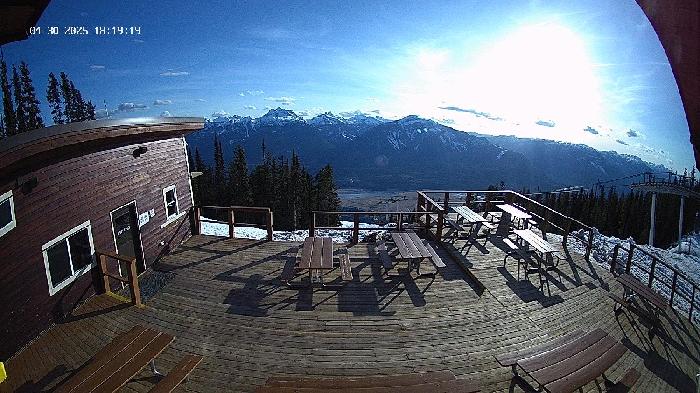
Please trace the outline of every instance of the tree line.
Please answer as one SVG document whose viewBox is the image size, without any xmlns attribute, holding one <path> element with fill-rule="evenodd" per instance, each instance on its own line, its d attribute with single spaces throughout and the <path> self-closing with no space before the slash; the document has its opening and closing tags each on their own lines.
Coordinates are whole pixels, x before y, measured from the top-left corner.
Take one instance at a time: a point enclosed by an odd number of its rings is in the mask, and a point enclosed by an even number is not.
<svg viewBox="0 0 700 393">
<path fill-rule="evenodd" d="M 607 192 L 601 192 L 587 191 L 579 193 L 568 193 L 546 194 L 539 201 L 557 211 L 580 221 L 587 225 L 595 227 L 604 235 L 613 236 L 624 239 L 631 237 L 639 244 L 647 244 L 650 226 L 651 193 L 637 192 L 618 193 L 615 187 L 611 187 Z M 667 248 L 678 240 L 678 226 L 680 203 L 680 197 L 676 195 L 657 194 L 654 246 Z M 690 232 L 694 229 L 696 214 L 700 206 L 697 200 L 686 198 L 684 207 L 683 234 Z"/>
<path fill-rule="evenodd" d="M 249 172 L 245 150 L 239 145 L 235 148 L 233 158 L 229 163 L 224 162 L 222 143 L 215 134 L 213 165 L 206 165 L 197 147 L 193 155 L 189 153 L 189 165 L 191 171 L 203 173 L 197 178 L 193 179 L 193 192 L 196 204 L 200 206 L 250 206 L 269 207 L 274 213 L 274 227 L 283 230 L 292 230 L 309 228 L 312 211 L 338 211 L 341 207 L 330 164 L 324 167 L 313 177 L 302 164 L 298 155 L 293 151 L 290 159 L 280 156 L 276 157 L 262 145 L 263 160 Z M 335 215 L 317 216 L 316 226 L 339 226 L 339 218 Z M 261 218 L 250 214 L 236 214 L 236 220 L 251 223 L 262 223 Z M 207 217 L 225 221 L 225 217 Z M 212 210 L 208 215 L 217 215 Z"/>
<path fill-rule="evenodd" d="M 0 115 L 0 138 L 14 135 L 44 127 L 44 123 L 33 83 L 28 66 L 23 60 L 19 66 L 12 65 L 11 79 L 8 75 L 8 67 L 4 59 L 0 59 L 0 89 L 2 93 L 2 111 Z M 95 120 L 95 105 L 90 101 L 85 101 L 80 92 L 65 73 L 61 72 L 59 81 L 53 73 L 49 73 L 46 96 L 54 124 L 62 124 L 88 120 Z"/>
</svg>

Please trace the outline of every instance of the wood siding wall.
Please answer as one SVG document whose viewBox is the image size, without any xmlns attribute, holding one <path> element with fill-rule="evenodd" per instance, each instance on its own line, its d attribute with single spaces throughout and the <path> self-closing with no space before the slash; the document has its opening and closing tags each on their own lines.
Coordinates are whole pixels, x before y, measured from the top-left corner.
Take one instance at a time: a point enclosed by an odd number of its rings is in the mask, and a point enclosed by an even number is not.
<svg viewBox="0 0 700 393">
<path fill-rule="evenodd" d="M 178 245 L 190 235 L 189 213 L 184 215 L 164 228 L 160 226 L 167 221 L 162 191 L 164 187 L 176 184 L 180 212 L 191 210 L 192 204 L 184 137 L 114 147 L 65 160 L 21 176 L 20 182 L 36 176 L 37 186 L 30 192 L 24 195 L 15 182 L 0 184 L 0 194 L 12 189 L 13 193 L 17 226 L 0 239 L 0 360 L 6 359 L 52 323 L 59 322 L 79 302 L 95 293 L 99 267 L 94 268 L 54 295 L 50 296 L 41 246 L 89 219 L 96 249 L 116 251 L 110 217 L 110 211 L 135 200 L 139 214 L 154 209 L 156 215 L 140 229 L 146 264 L 150 266 L 161 255 Z M 131 153 L 140 146 L 147 146 L 147 152 L 136 158 Z"/>
</svg>

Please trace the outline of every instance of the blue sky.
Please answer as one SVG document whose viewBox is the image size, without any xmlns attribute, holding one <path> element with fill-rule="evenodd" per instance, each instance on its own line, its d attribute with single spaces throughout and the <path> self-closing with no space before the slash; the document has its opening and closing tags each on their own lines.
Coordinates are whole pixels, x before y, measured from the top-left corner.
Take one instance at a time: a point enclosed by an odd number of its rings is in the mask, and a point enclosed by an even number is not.
<svg viewBox="0 0 700 393">
<path fill-rule="evenodd" d="M 307 116 L 327 111 L 336 113 L 361 111 L 394 119 L 414 113 L 464 131 L 543 138 L 586 144 L 599 149 L 631 154 L 676 169 L 691 168 L 694 163 L 684 111 L 667 58 L 649 22 L 633 0 L 547 1 L 315 1 L 162 1 L 51 1 L 38 24 L 42 33 L 2 47 L 7 62 L 27 61 L 43 104 L 47 73 L 66 71 L 84 95 L 116 117 L 154 116 L 164 113 L 176 116 L 208 116 L 220 112 L 258 117 L 270 108 L 281 106 Z M 139 35 L 95 36 L 96 26 L 139 27 Z M 84 26 L 90 35 L 72 36 L 64 34 L 66 26 Z M 59 26 L 60 35 L 48 35 L 48 26 Z"/>
</svg>

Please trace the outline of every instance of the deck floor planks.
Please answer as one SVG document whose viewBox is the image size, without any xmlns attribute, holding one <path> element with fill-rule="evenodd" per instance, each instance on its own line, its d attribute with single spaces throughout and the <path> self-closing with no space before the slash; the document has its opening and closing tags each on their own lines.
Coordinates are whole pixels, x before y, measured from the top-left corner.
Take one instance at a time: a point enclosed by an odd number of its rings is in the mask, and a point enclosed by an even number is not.
<svg viewBox="0 0 700 393">
<path fill-rule="evenodd" d="M 499 367 L 492 355 L 511 348 L 533 345 L 576 328 L 591 329 L 601 326 L 619 340 L 627 336 L 631 344 L 644 348 L 634 331 L 649 334 L 633 313 L 615 316 L 601 283 L 617 289 L 611 276 L 601 268 L 593 267 L 575 253 L 572 263 L 561 261 L 562 283 L 555 272 L 550 272 L 551 296 L 542 296 L 535 274 L 530 276 L 531 282 L 515 282 L 517 272 L 512 264 L 502 269 L 503 252 L 488 241 L 485 255 L 474 245 L 458 259 L 472 264 L 469 270 L 484 287 L 482 294 L 475 289 L 479 285 L 459 268 L 448 250 L 434 247 L 448 266 L 433 279 L 422 278 L 390 279 L 383 277 L 381 263 L 369 245 L 360 244 L 347 248 L 357 276 L 339 292 L 325 289 L 299 290 L 282 287 L 279 277 L 290 249 L 295 250 L 301 243 L 265 242 L 195 236 L 162 260 L 161 265 L 177 274 L 158 295 L 148 301 L 146 309 L 121 308 L 99 313 L 116 305 L 116 300 L 103 296 L 93 297 L 78 310 L 88 316 L 55 327 L 33 344 L 52 348 L 36 350 L 31 345 L 6 363 L 18 384 L 36 357 L 43 356 L 42 368 L 34 373 L 35 380 L 57 363 L 73 363 L 69 370 L 82 364 L 115 335 L 138 323 L 176 336 L 174 343 L 158 357 L 158 367 L 167 372 L 184 354 L 195 353 L 206 357 L 193 372 L 187 389 L 198 392 L 223 391 L 249 391 L 262 384 L 270 373 L 298 375 L 340 376 L 450 370 L 459 378 L 478 380 L 489 391 L 508 391 L 511 384 L 510 368 Z M 698 330 L 679 326 L 665 329 L 674 341 L 689 346 L 690 357 L 671 345 L 662 346 L 656 337 L 653 342 L 659 356 L 669 356 L 671 361 L 650 371 L 639 354 L 630 351 L 605 374 L 614 380 L 634 366 L 643 374 L 634 389 L 674 392 L 674 386 L 657 373 L 682 371 L 689 379 L 697 365 Z M 146 391 L 151 385 L 147 369 L 123 389 L 136 392 Z M 596 384 L 588 384 L 583 391 L 597 390 Z M 341 273 L 336 269 L 327 273 L 329 279 Z M 453 248 L 462 248 L 459 239 Z"/>
</svg>

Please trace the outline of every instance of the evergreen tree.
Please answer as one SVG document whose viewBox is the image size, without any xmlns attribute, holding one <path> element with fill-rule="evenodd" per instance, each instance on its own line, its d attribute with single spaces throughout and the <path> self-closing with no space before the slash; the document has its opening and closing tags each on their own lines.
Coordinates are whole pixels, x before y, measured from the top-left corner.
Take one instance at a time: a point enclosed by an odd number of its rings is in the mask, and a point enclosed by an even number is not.
<svg viewBox="0 0 700 393">
<path fill-rule="evenodd" d="M 337 193 L 337 189 L 334 182 L 333 175 L 333 171 L 331 165 L 327 165 L 319 171 L 315 178 L 314 191 L 314 209 L 321 211 L 338 211 L 340 208 L 340 200 Z M 331 226 L 339 225 L 339 220 L 337 215 L 324 215 L 321 219 L 322 225 Z"/>
<path fill-rule="evenodd" d="M 79 90 L 75 88 L 75 87 L 72 81 L 70 81 L 69 86 L 71 92 L 72 100 L 73 100 L 71 104 L 74 109 L 75 117 L 75 121 L 82 121 L 86 120 L 87 116 L 86 111 L 86 105 Z"/>
<path fill-rule="evenodd" d="M 90 101 L 89 101 L 85 104 L 85 110 L 84 108 L 85 115 L 85 119 L 83 120 L 95 120 L 96 118 L 96 108 L 94 104 Z"/>
<path fill-rule="evenodd" d="M 222 147 L 221 143 L 216 134 L 214 137 L 214 159 L 213 184 L 213 194 L 215 198 L 214 203 L 218 205 L 225 205 L 228 199 L 226 195 L 225 172 L 225 166 Z"/>
<path fill-rule="evenodd" d="M 253 203 L 252 194 L 252 190 L 250 184 L 246 159 L 245 152 L 242 147 L 239 145 L 235 148 L 234 157 L 229 166 L 228 181 L 228 192 L 231 198 L 230 200 L 230 204 L 236 206 L 249 206 Z"/>
<path fill-rule="evenodd" d="M 13 104 L 13 100 L 7 73 L 7 66 L 4 59 L 0 59 L 0 89 L 2 90 L 3 110 L 3 123 L 4 135 L 8 136 L 16 134 L 16 121 L 15 112 Z"/>
<path fill-rule="evenodd" d="M 195 170 L 203 174 L 194 179 L 193 186 L 194 190 L 193 191 L 196 205 L 202 206 L 211 204 L 212 200 L 211 193 L 212 186 L 211 175 L 211 170 L 204 162 L 198 149 L 196 147 L 194 160 Z"/>
<path fill-rule="evenodd" d="M 27 131 L 27 114 L 25 110 L 25 105 L 23 100 L 22 87 L 21 80 L 18 72 L 15 66 L 13 64 L 13 74 L 12 81 L 15 105 L 16 133 L 21 133 Z"/>
<path fill-rule="evenodd" d="M 74 93 L 71 87 L 72 84 L 65 73 L 61 71 L 60 76 L 61 82 L 60 86 L 64 104 L 64 113 L 66 122 L 70 123 L 78 121 L 78 114 L 76 110 L 75 105 Z"/>
<path fill-rule="evenodd" d="M 59 84 L 54 74 L 50 73 L 48 78 L 47 95 L 47 101 L 51 110 L 52 117 L 54 124 L 64 124 L 65 122 L 64 112 L 62 108 L 61 96 L 59 89 Z"/>
<path fill-rule="evenodd" d="M 39 102 L 36 97 L 35 89 L 32 82 L 28 66 L 23 60 L 20 65 L 22 101 L 26 115 L 26 123 L 27 131 L 45 127 L 44 125 L 39 106 Z"/>
<path fill-rule="evenodd" d="M 193 158 L 191 150 L 189 146 L 187 146 L 186 151 L 187 151 L 188 161 L 188 168 L 190 172 L 196 171 L 195 170 L 194 158 Z"/>
</svg>

